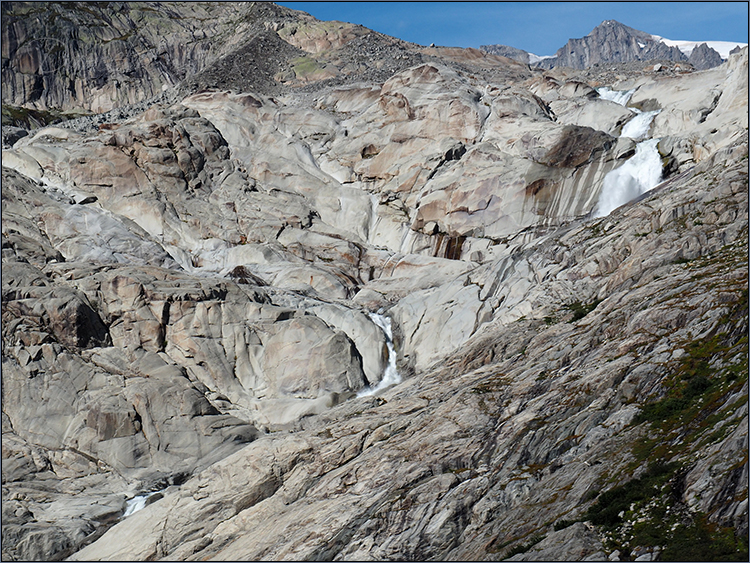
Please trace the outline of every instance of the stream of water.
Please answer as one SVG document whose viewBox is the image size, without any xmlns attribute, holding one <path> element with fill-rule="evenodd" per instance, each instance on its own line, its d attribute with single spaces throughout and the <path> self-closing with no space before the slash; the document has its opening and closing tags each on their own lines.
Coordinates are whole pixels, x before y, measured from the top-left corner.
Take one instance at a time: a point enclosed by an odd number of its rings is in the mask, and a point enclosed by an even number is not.
<svg viewBox="0 0 750 563">
<path fill-rule="evenodd" d="M 635 154 L 620 167 L 611 171 L 605 176 L 594 216 L 601 217 L 609 215 L 613 210 L 645 193 L 658 185 L 662 175 L 662 161 L 657 147 L 659 138 L 642 140 L 636 146 Z M 651 123 L 660 110 L 644 112 L 634 108 L 629 108 L 637 114 L 622 128 L 621 136 L 638 141 L 648 136 Z M 613 91 L 606 88 L 597 89 L 601 97 L 624 106 L 630 99 L 635 90 L 621 91 Z"/>
<path fill-rule="evenodd" d="M 368 313 L 371 319 L 383 332 L 385 336 L 388 353 L 388 362 L 385 368 L 381 381 L 374 387 L 368 387 L 359 392 L 356 396 L 360 397 L 372 395 L 389 386 L 401 382 L 401 377 L 397 370 L 396 363 L 396 354 L 392 338 L 391 319 L 380 314 L 374 313 Z"/>
<path fill-rule="evenodd" d="M 125 511 L 122 516 L 123 519 L 142 509 L 147 505 L 147 501 L 151 496 L 155 495 L 159 491 L 150 492 L 138 495 L 126 501 L 126 507 Z"/>
<path fill-rule="evenodd" d="M 655 117 L 661 110 L 657 110 L 646 112 L 641 112 L 635 109 L 637 115 L 624 125 L 621 133 L 621 137 L 628 137 L 634 140 L 639 140 L 647 136 L 652 122 Z"/>
<path fill-rule="evenodd" d="M 662 167 L 661 158 L 656 147 L 659 139 L 651 139 L 637 144 L 635 155 L 617 169 L 611 171 L 605 176 L 595 215 L 595 217 L 602 217 L 608 215 L 611 211 L 645 193 L 657 185 L 661 181 Z"/>
<path fill-rule="evenodd" d="M 612 90 L 606 87 L 596 89 L 598 94 L 599 94 L 600 98 L 618 103 L 620 105 L 625 106 L 635 92 L 635 89 L 624 91 L 620 91 Z"/>
</svg>

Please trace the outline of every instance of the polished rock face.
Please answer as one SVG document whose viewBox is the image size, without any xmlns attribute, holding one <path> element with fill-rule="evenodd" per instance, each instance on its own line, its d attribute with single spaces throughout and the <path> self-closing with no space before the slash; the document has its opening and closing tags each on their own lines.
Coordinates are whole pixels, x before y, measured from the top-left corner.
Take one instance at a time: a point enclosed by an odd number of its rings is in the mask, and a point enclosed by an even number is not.
<svg viewBox="0 0 750 563">
<path fill-rule="evenodd" d="M 174 4 L 170 28 L 142 3 L 117 14 L 102 6 L 69 17 L 110 18 L 143 39 L 163 35 L 168 54 L 203 17 L 212 20 L 192 45 L 164 59 L 191 61 L 163 96 L 129 106 L 162 88 L 158 81 L 132 81 L 143 93 L 108 98 L 114 112 L 27 131 L 4 130 L 2 189 L 3 557 L 28 560 L 343 559 L 606 559 L 616 550 L 633 557 L 672 547 L 672 524 L 742 535 L 747 527 L 747 49 L 712 70 L 667 76 L 642 70 L 612 79 L 567 69 L 533 72 L 522 64 L 473 50 L 418 47 L 341 22 L 324 22 L 272 5 Z M 604 217 L 593 218 L 606 175 L 634 156 L 637 141 L 621 135 L 638 111 L 658 111 L 647 132 L 663 163 L 662 184 Z M 652 473 L 675 494 L 654 492 L 604 527 L 596 512 L 601 493 Z M 89 89 L 91 78 L 72 64 L 84 87 L 62 95 L 47 74 L 41 98 L 63 110 L 108 110 Z M 33 23 L 4 19 L 3 46 L 19 69 L 30 55 L 10 41 Z M 627 526 L 639 518 L 664 531 L 650 544 Z M 18 80 L 5 84 L 4 104 L 30 104 Z M 131 38 L 105 41 L 88 57 L 115 57 Z M 635 91 L 625 106 L 598 97 L 596 87 Z M 3 13 L 21 14 L 35 5 L 4 5 Z M 231 19 L 241 37 L 224 35 Z M 382 389 L 385 373 L 400 383 Z M 80 66 L 82 51 L 67 54 Z M 117 88 L 109 78 L 98 89 Z"/>
</svg>

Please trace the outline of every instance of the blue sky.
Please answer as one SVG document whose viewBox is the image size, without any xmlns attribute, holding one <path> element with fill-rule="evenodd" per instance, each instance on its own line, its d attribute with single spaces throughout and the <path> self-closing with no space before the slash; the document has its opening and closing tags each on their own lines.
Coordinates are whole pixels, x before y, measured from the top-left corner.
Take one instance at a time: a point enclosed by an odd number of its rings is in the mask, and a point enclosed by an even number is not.
<svg viewBox="0 0 750 563">
<path fill-rule="evenodd" d="M 336 20 L 356 23 L 385 34 L 424 45 L 432 43 L 445 46 L 476 47 L 487 44 L 505 44 L 540 55 L 551 55 L 571 38 L 583 37 L 604 20 L 613 19 L 636 29 L 674 40 L 694 40 L 748 42 L 748 2 L 278 2 L 285 6 L 307 12 L 321 20 Z"/>
</svg>

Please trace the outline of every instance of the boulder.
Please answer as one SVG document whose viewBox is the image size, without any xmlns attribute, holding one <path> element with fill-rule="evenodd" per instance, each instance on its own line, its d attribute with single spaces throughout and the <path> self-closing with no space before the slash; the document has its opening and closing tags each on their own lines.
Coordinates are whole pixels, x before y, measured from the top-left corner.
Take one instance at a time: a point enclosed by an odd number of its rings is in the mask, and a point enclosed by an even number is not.
<svg viewBox="0 0 750 563">
<path fill-rule="evenodd" d="M 315 398 L 324 393 L 353 391 L 357 391 L 368 383 L 362 371 L 361 357 L 345 333 L 331 331 L 324 321 L 311 315 L 277 323 L 273 326 L 271 336 L 264 344 L 263 367 L 269 381 L 269 391 L 271 395 L 301 398 Z"/>
</svg>

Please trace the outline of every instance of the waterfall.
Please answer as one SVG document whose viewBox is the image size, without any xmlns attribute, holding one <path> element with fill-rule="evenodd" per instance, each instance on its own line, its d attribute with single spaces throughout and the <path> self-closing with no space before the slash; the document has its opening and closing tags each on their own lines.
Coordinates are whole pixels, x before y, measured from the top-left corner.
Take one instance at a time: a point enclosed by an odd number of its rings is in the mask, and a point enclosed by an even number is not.
<svg viewBox="0 0 750 563">
<path fill-rule="evenodd" d="M 403 231 L 401 241 L 399 247 L 398 252 L 405 254 L 411 253 L 413 244 L 415 238 L 417 233 L 411 229 L 410 224 L 404 223 L 402 227 Z"/>
<path fill-rule="evenodd" d="M 661 157 L 657 149 L 658 139 L 650 139 L 637 144 L 635 155 L 617 169 L 611 171 L 605 176 L 602 189 L 594 217 L 604 217 L 618 207 L 645 193 L 657 185 L 661 181 L 662 167 Z"/>
<path fill-rule="evenodd" d="M 155 491 L 153 492 L 145 493 L 134 497 L 126 501 L 126 507 L 125 511 L 122 516 L 123 519 L 142 509 L 146 506 L 148 498 L 158 493 Z"/>
<path fill-rule="evenodd" d="M 364 389 L 357 394 L 358 397 L 362 397 L 372 395 L 389 386 L 401 382 L 401 377 L 397 370 L 396 363 L 396 354 L 392 338 L 391 319 L 380 314 L 376 313 L 368 313 L 372 321 L 383 331 L 386 341 L 388 353 L 388 363 L 384 370 L 381 381 L 374 387 L 369 387 Z"/>
<path fill-rule="evenodd" d="M 367 242 L 374 245 L 376 229 L 380 219 L 377 211 L 379 203 L 379 198 L 374 195 L 370 194 L 370 216 L 368 224 L 367 238 Z"/>
<path fill-rule="evenodd" d="M 605 176 L 594 217 L 604 217 L 618 207 L 625 204 L 655 187 L 661 181 L 662 169 L 661 157 L 657 147 L 659 139 L 646 139 L 636 145 L 635 155 L 618 168 L 611 171 Z M 660 110 L 644 112 L 630 107 L 636 114 L 623 128 L 620 136 L 638 140 L 648 136 L 649 129 L 653 120 Z M 625 105 L 636 90 L 620 91 L 612 91 L 605 87 L 597 90 L 602 98 Z"/>
<path fill-rule="evenodd" d="M 620 105 L 625 106 L 637 89 L 633 89 L 625 91 L 618 91 L 612 90 L 606 87 L 596 89 L 596 90 L 600 97 L 600 98 L 614 102 Z"/>
<path fill-rule="evenodd" d="M 647 136 L 649 127 L 655 116 L 660 110 L 644 112 L 636 108 L 627 108 L 636 114 L 623 128 L 620 137 L 628 137 L 637 140 Z M 612 90 L 606 87 L 595 89 L 601 98 L 614 102 L 625 107 L 637 89 L 626 90 L 628 91 L 620 91 Z"/>
<path fill-rule="evenodd" d="M 621 133 L 621 137 L 628 137 L 635 140 L 639 140 L 647 136 L 651 124 L 654 118 L 661 110 L 657 110 L 646 112 L 641 112 L 633 108 L 637 115 L 624 125 Z"/>
</svg>

